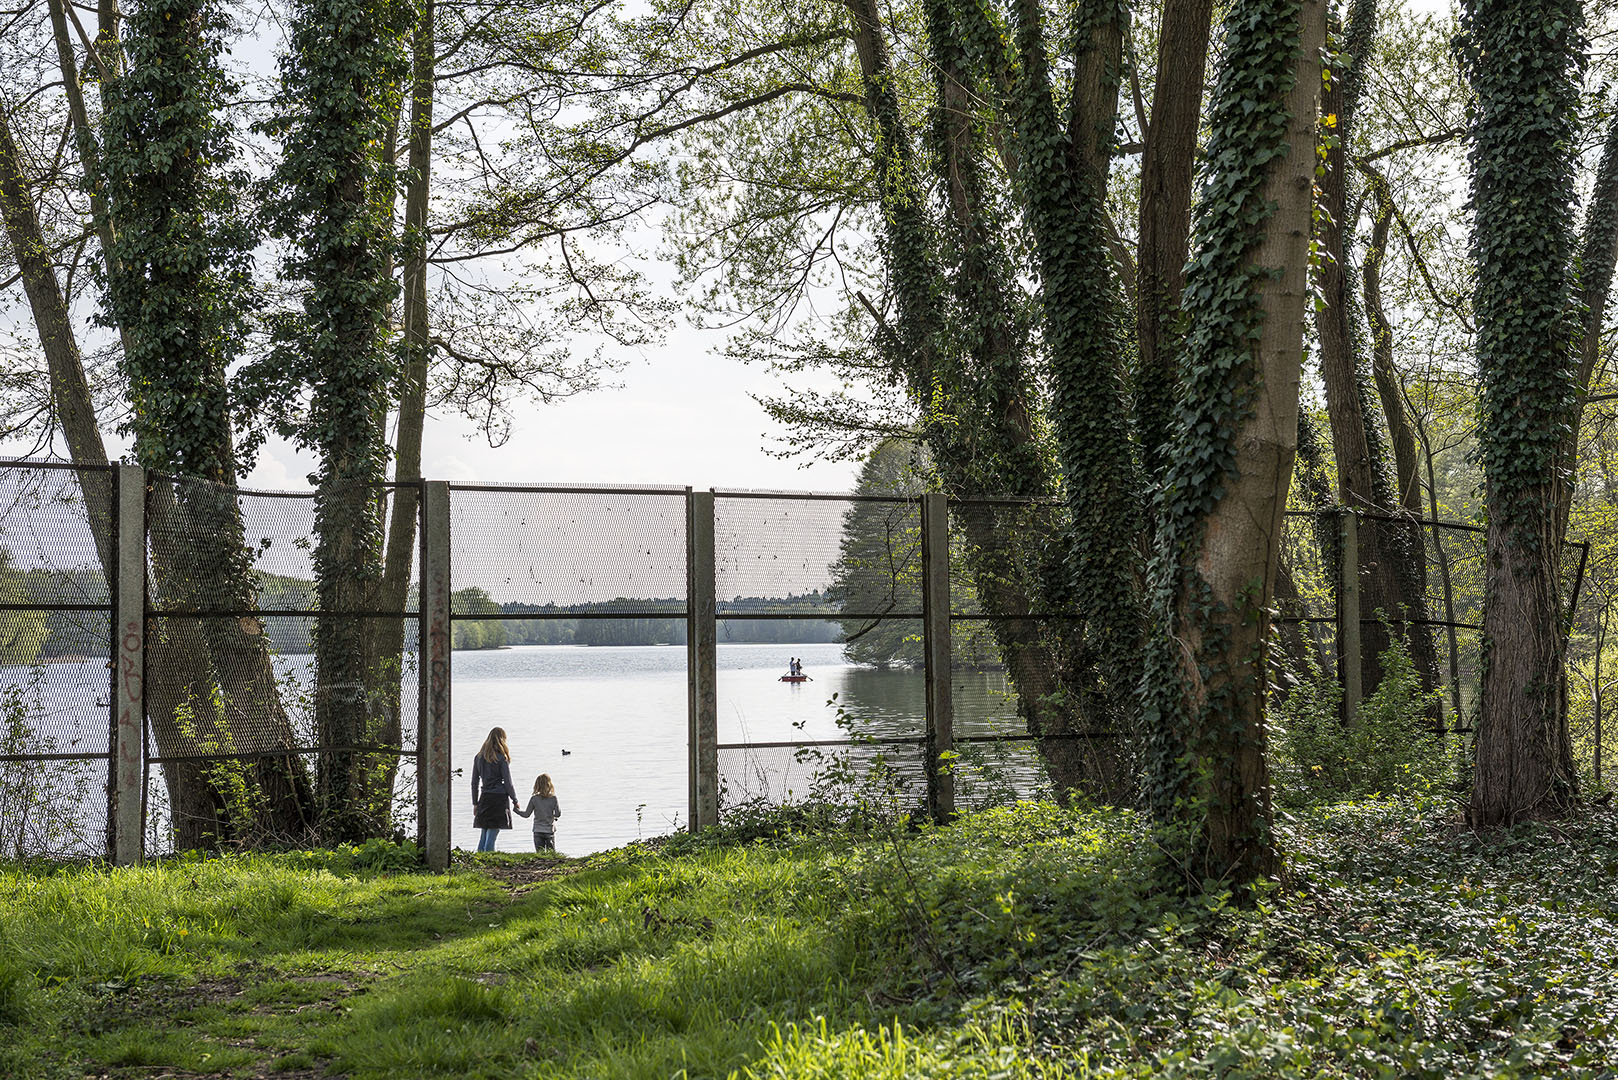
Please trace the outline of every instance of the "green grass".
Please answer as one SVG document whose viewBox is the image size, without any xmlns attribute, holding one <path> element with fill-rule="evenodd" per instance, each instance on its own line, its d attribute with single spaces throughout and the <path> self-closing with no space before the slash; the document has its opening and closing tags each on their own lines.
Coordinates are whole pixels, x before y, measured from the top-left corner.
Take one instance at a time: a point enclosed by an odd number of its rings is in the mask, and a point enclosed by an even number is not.
<svg viewBox="0 0 1618 1080">
<path fill-rule="evenodd" d="M 1452 826 L 1446 807 L 1368 803 L 1322 808 L 1282 822 L 1291 864 L 1285 879 L 1243 909 L 1218 896 L 1186 902 L 1157 890 L 1151 841 L 1131 814 L 1023 806 L 981 814 L 949 829 L 882 836 L 802 835 L 758 819 L 726 834 L 631 848 L 568 865 L 569 875 L 513 883 L 512 872 L 557 862 L 503 857 L 438 875 L 360 868 L 350 852 L 186 858 L 116 872 L 94 867 L 0 867 L 0 1077 L 156 1076 L 545 1077 L 893 1078 L 1286 1077 L 1618 1076 L 1618 934 L 1618 822 L 1610 815 L 1479 838 Z"/>
</svg>

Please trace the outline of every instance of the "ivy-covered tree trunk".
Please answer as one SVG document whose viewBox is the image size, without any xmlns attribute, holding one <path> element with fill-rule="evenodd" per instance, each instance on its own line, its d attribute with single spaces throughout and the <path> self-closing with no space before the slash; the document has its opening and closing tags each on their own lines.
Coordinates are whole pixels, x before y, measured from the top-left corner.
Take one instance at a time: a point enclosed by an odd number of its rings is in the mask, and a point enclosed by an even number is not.
<svg viewBox="0 0 1618 1080">
<path fill-rule="evenodd" d="M 1142 151 L 1136 300 L 1138 352 L 1134 407 L 1145 482 L 1155 484 L 1162 475 L 1172 432 L 1178 373 L 1179 302 L 1184 280 L 1183 271 L 1190 248 L 1191 197 L 1213 7 L 1213 0 L 1165 0 L 1162 9 L 1151 111 Z"/>
<path fill-rule="evenodd" d="M 1153 631 L 1148 640 L 1143 706 L 1150 733 L 1148 785 L 1154 811 L 1167 827 L 1164 842 L 1188 884 L 1251 881 L 1276 869 L 1266 757 L 1266 649 L 1284 513 L 1297 439 L 1300 378 L 1325 6 L 1322 0 L 1236 0 L 1227 13 L 1221 72 L 1209 130 L 1207 186 L 1199 207 L 1199 250 L 1188 274 L 1183 306 L 1191 318 L 1174 455 L 1159 508 L 1158 545 L 1152 568 Z"/>
<path fill-rule="evenodd" d="M 1477 354 L 1482 386 L 1480 442 L 1489 515 L 1486 548 L 1482 694 L 1476 734 L 1476 769 L 1469 815 L 1474 825 L 1489 826 L 1563 812 L 1578 796 L 1564 701 L 1565 619 L 1561 595 L 1561 535 L 1557 507 L 1572 476 L 1562 452 L 1576 415 L 1575 385 L 1579 329 L 1572 282 L 1574 171 L 1577 148 L 1578 74 L 1584 51 L 1582 10 L 1577 0 L 1471 0 L 1463 5 L 1462 59 L 1476 99 L 1471 148 Z"/>
<path fill-rule="evenodd" d="M 1104 162 L 1116 123 L 1117 55 L 1123 9 L 1111 0 L 1082 5 L 1074 33 L 1077 77 L 1067 125 L 1061 123 L 1054 98 L 1041 13 L 1036 0 L 1019 0 L 1013 6 L 1014 100 L 1004 104 L 1016 135 L 1027 215 L 1036 245 L 1045 346 L 1049 357 L 1053 426 L 1062 467 L 1071 534 L 1066 554 L 1067 586 L 1084 624 L 1085 644 L 1099 662 L 1102 697 L 1109 706 L 1101 728 L 1116 733 L 1119 745 L 1131 743 L 1136 721 L 1135 697 L 1140 679 L 1142 622 L 1140 537 L 1144 523 L 1128 423 L 1129 403 L 1123 384 L 1123 344 L 1117 323 L 1120 307 L 1104 235 Z"/>
<path fill-rule="evenodd" d="M 18 264 L 47 363 L 54 405 L 73 463 L 106 467 L 108 458 L 96 419 L 75 333 L 34 212 L 27 181 L 7 117 L 0 112 L 0 212 Z M 155 633 L 148 636 L 147 711 L 159 753 L 181 754 L 190 746 L 179 729 L 179 717 L 206 715 L 215 699 L 205 645 L 194 623 L 169 634 Z M 176 843 L 184 849 L 209 846 L 218 840 L 223 799 L 205 768 L 197 762 L 180 760 L 165 766 L 164 773 Z M 110 478 L 102 472 L 79 473 L 89 527 L 103 566 L 111 568 L 115 559 Z M 202 656 L 201 672 L 192 660 Z"/>
<path fill-rule="evenodd" d="M 146 0 L 128 13 L 122 38 L 126 69 L 106 95 L 104 166 L 110 213 L 116 215 L 107 302 L 126 346 L 120 363 L 130 391 L 135 456 L 145 466 L 181 476 L 153 490 L 151 535 L 158 593 L 170 609 L 226 612 L 211 618 L 170 617 L 157 633 L 180 642 L 200 633 L 205 648 L 173 655 L 188 666 L 183 682 L 211 682 L 219 691 L 176 721 L 177 751 L 231 759 L 209 767 L 218 819 L 199 826 L 215 833 L 214 839 L 300 841 L 309 823 L 310 789 L 299 760 L 284 753 L 294 742 L 263 634 L 240 614 L 257 607 L 257 591 L 234 485 L 236 461 L 225 382 L 225 365 L 237 358 L 243 338 L 251 236 L 237 200 L 246 178 L 230 171 L 231 132 L 214 110 L 230 87 L 219 65 L 223 17 L 211 4 L 194 0 Z"/>
<path fill-rule="evenodd" d="M 847 0 L 867 110 L 876 138 L 875 172 L 885 219 L 883 241 L 897 317 L 880 338 L 924 419 L 924 436 L 943 489 L 954 498 L 1050 494 L 1053 488 L 1035 426 L 1026 359 L 1027 337 L 1009 282 L 1014 280 L 994 199 L 981 181 L 981 91 L 945 1 L 927 5 L 929 48 L 938 95 L 934 111 L 934 154 L 948 209 L 942 230 L 930 213 L 909 134 L 903 121 L 880 20 L 870 0 Z M 1082 790 L 1100 798 L 1117 798 L 1119 772 L 1112 746 L 1080 737 L 1099 713 L 1099 696 L 1087 689 L 1095 661 L 1070 642 L 1044 636 L 1035 617 L 1042 588 L 1037 530 L 1007 531 L 993 513 L 966 511 L 956 519 L 979 601 L 995 619 L 995 636 L 1031 732 L 1039 738 L 1053 784 L 1061 794 Z"/>
<path fill-rule="evenodd" d="M 299 434 L 321 457 L 315 500 L 315 564 L 320 612 L 316 635 L 316 729 L 322 748 L 317 785 L 324 829 L 333 839 L 358 839 L 384 831 L 390 800 L 391 752 L 373 750 L 389 732 L 381 701 L 373 700 L 368 659 L 377 655 L 365 615 L 375 611 L 382 580 L 383 526 L 377 487 L 386 479 L 385 420 L 398 365 L 386 339 L 390 305 L 396 291 L 391 276 L 393 164 L 380 153 L 398 116 L 398 90 L 405 70 L 403 40 L 411 14 L 401 3 L 368 4 L 350 0 L 305 0 L 295 9 L 273 130 L 287 147 L 274 177 L 276 226 L 295 246 L 285 271 L 303 288 L 303 315 L 282 355 L 282 383 L 309 389 L 309 408 Z"/>
</svg>

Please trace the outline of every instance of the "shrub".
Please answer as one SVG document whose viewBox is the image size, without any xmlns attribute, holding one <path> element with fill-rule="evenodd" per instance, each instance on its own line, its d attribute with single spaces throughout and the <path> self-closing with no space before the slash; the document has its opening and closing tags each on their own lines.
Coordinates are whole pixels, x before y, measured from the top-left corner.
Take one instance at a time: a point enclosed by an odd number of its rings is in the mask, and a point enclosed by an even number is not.
<svg viewBox="0 0 1618 1080">
<path fill-rule="evenodd" d="M 1285 697 L 1272 702 L 1271 710 L 1278 795 L 1283 803 L 1294 806 L 1381 794 L 1421 793 L 1451 778 L 1452 768 L 1430 716 L 1436 710 L 1442 691 L 1425 692 L 1407 648 L 1396 637 L 1380 658 L 1384 676 L 1375 691 L 1362 701 L 1351 724 L 1341 721 L 1341 689 L 1330 676 L 1316 669 L 1307 674 Z"/>
</svg>

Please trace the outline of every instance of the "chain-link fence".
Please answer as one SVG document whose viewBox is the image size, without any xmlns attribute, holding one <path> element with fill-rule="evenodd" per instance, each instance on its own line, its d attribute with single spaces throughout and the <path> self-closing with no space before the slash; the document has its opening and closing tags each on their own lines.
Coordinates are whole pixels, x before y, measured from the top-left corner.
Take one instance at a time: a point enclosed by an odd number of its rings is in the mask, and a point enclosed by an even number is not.
<svg viewBox="0 0 1618 1080">
<path fill-rule="evenodd" d="M 417 571 L 419 495 L 415 485 L 362 485 L 324 492 L 329 515 L 348 515 L 323 531 L 340 535 L 346 550 L 319 552 L 316 494 L 255 491 L 151 473 L 145 502 L 150 573 L 146 609 L 146 849 L 148 853 L 217 843 L 280 844 L 414 832 L 419 661 Z M 316 563 L 321 558 L 342 560 L 359 587 L 323 591 Z M 341 805 L 347 820 L 333 821 L 333 808 Z"/>
<path fill-rule="evenodd" d="M 760 805 L 882 797 L 901 810 L 979 807 L 1050 794 L 1057 785 L 1126 785 L 1139 767 L 1116 709 L 1126 690 L 1102 683 L 1066 586 L 1066 510 L 1051 501 L 637 488 L 422 483 L 300 493 L 260 492 L 115 468 L 9 463 L 0 477 L 0 855 L 98 856 L 134 821 L 149 855 L 195 846 L 439 833 L 439 852 L 474 842 L 465 769 L 492 727 L 507 730 L 520 794 L 549 773 L 565 805 L 562 850 L 599 849 Z M 1337 687 L 1345 711 L 1376 682 L 1379 658 L 1400 642 L 1437 700 L 1432 719 L 1447 732 L 1467 732 L 1476 703 L 1484 560 L 1481 528 L 1333 512 L 1288 514 L 1276 587 L 1272 667 L 1283 695 L 1312 679 Z M 1565 557 L 1569 609 L 1579 589 L 1582 544 Z M 123 781 L 123 733 L 134 716 L 133 780 Z"/>
<path fill-rule="evenodd" d="M 117 543 L 111 468 L 71 468 L 41 463 L 0 468 L 0 858 L 104 856 L 109 851 L 112 674 L 109 668 L 112 633 L 108 564 Z"/>
</svg>

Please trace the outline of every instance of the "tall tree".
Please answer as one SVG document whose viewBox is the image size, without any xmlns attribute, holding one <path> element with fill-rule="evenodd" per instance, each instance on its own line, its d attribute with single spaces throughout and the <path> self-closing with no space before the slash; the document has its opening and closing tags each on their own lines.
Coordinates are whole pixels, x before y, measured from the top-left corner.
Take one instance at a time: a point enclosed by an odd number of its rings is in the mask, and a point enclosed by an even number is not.
<svg viewBox="0 0 1618 1080">
<path fill-rule="evenodd" d="M 1389 647 L 1390 628 L 1397 627 L 1408 641 L 1426 690 L 1437 684 L 1437 663 L 1430 629 L 1425 623 L 1425 567 L 1420 527 L 1399 519 L 1404 508 L 1393 480 L 1387 447 L 1370 394 L 1374 363 L 1368 363 L 1351 258 L 1354 251 L 1357 213 L 1349 146 L 1355 133 L 1378 22 L 1378 0 L 1352 0 L 1339 36 L 1341 47 L 1323 91 L 1323 137 L 1321 191 L 1317 235 L 1321 253 L 1316 276 L 1321 301 L 1314 316 L 1337 478 L 1337 499 L 1344 508 L 1368 514 L 1360 523 L 1355 563 L 1359 571 L 1363 611 L 1360 663 L 1365 694 L 1373 692 L 1381 679 L 1380 658 Z M 1372 338 L 1373 354 L 1381 338 Z M 1374 322 L 1382 312 L 1369 312 Z"/>
<path fill-rule="evenodd" d="M 1323 0 L 1237 0 L 1226 15 L 1222 60 L 1207 149 L 1208 177 L 1198 211 L 1199 252 L 1187 275 L 1184 307 L 1191 317 L 1173 459 L 1158 509 L 1158 537 L 1150 584 L 1153 620 L 1142 699 L 1149 730 L 1147 791 L 1156 813 L 1169 827 L 1167 846 L 1189 883 L 1248 880 L 1274 872 L 1278 860 L 1271 829 L 1265 726 L 1265 649 L 1285 508 L 1297 438 L 1300 376 L 1325 7 Z"/>
<path fill-rule="evenodd" d="M 103 157 L 107 212 L 118 220 L 102 234 L 112 236 L 106 306 L 125 346 L 120 362 L 132 406 L 129 423 L 137 461 L 184 479 L 154 488 L 152 533 L 158 594 L 168 609 L 190 613 L 164 620 L 159 632 L 192 632 L 176 626 L 199 613 L 218 612 L 197 626 L 207 643 L 206 654 L 192 658 L 193 670 L 220 687 L 218 705 L 192 717 L 194 754 L 291 750 L 292 736 L 262 633 L 238 614 L 257 607 L 257 590 L 234 486 L 237 466 L 226 388 L 226 366 L 238 357 L 245 332 L 252 236 L 238 193 L 246 187 L 246 176 L 234 167 L 233 133 L 217 107 L 232 89 L 220 66 L 225 19 L 207 0 L 143 0 L 127 14 L 121 38 L 126 67 L 106 95 Z M 252 768 L 273 820 L 258 823 L 283 840 L 301 837 L 310 809 L 308 783 L 295 758 L 277 755 L 253 761 Z M 221 804 L 217 828 L 243 830 L 248 823 L 229 819 L 251 811 Z"/>
<path fill-rule="evenodd" d="M 1577 787 L 1563 698 L 1564 618 L 1561 590 L 1562 547 L 1557 508 L 1571 476 L 1561 451 L 1576 414 L 1575 386 L 1579 333 L 1572 279 L 1574 182 L 1578 85 L 1585 47 L 1579 0 L 1467 0 L 1462 9 L 1462 59 L 1477 100 L 1470 145 L 1477 356 L 1482 385 L 1480 441 L 1488 514 L 1483 643 L 1485 665 L 1476 737 L 1476 769 L 1469 816 L 1475 825 L 1493 825 L 1564 811 L 1576 797 Z"/>
<path fill-rule="evenodd" d="M 286 148 L 271 180 L 270 213 L 278 233 L 292 244 L 284 273 L 302 292 L 302 310 L 285 330 L 281 347 L 255 371 L 257 397 L 289 411 L 306 391 L 309 407 L 294 430 L 321 457 L 315 501 L 315 566 L 321 615 L 316 634 L 316 730 L 322 748 L 317 788 L 323 822 L 330 835 L 344 839 L 374 835 L 382 826 L 391 795 L 385 784 L 391 754 L 376 752 L 379 736 L 366 661 L 375 653 L 363 614 L 374 610 L 382 573 L 383 525 L 377 488 L 386 478 L 386 415 L 397 364 L 386 333 L 396 286 L 391 276 L 393 164 L 380 153 L 398 113 L 411 11 L 395 0 L 375 5 L 352 0 L 306 0 L 295 8 L 274 118 L 267 128 Z"/>
</svg>

